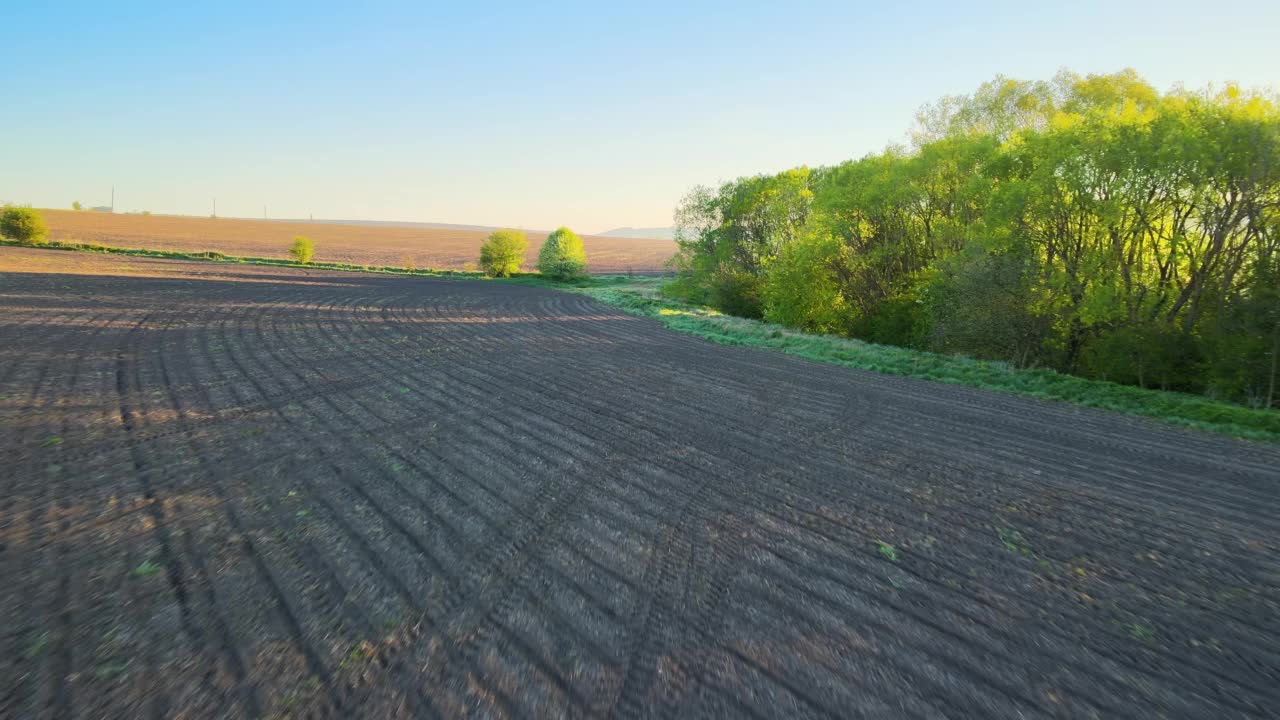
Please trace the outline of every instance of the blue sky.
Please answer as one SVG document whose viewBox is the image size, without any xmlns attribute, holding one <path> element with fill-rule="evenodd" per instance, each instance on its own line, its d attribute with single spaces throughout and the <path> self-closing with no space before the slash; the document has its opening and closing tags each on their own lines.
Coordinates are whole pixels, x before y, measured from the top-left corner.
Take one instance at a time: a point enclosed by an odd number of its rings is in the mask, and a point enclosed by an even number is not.
<svg viewBox="0 0 1280 720">
<path fill-rule="evenodd" d="M 315 217 L 433 221 L 543 228 L 566 224 L 588 233 L 616 226 L 668 225 L 674 205 L 690 187 L 803 164 L 832 164 L 904 141 L 917 108 L 943 95 L 969 92 L 997 74 L 1045 80 L 1064 67 L 1083 73 L 1134 68 L 1159 87 L 1238 81 L 1247 86 L 1280 87 L 1280 3 L 1084 2 L 1052 4 L 951 2 L 853 3 L 649 2 L 625 8 L 606 3 L 259 3 L 44 3 L 7 0 L 0 32 L 5 102 L 0 105 L 0 200 L 63 208 L 73 200 L 105 205 L 115 184 L 118 209 L 206 215 L 215 196 L 220 215 Z"/>
</svg>

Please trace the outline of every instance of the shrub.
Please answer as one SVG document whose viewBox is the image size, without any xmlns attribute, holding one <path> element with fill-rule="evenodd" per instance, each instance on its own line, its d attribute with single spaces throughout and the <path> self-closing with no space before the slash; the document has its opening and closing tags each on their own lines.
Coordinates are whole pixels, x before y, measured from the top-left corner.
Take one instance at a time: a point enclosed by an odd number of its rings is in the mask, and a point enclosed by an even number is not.
<svg viewBox="0 0 1280 720">
<path fill-rule="evenodd" d="M 845 330 L 844 315 L 849 314 L 839 290 L 834 270 L 839 254 L 839 241 L 829 235 L 813 234 L 784 245 L 780 250 L 765 279 L 763 287 L 764 319 L 770 322 L 815 332 L 839 332 Z"/>
<path fill-rule="evenodd" d="M 47 227 L 41 215 L 34 209 L 27 207 L 6 206 L 0 214 L 0 235 L 23 243 L 35 245 L 47 242 Z"/>
<path fill-rule="evenodd" d="M 927 310 L 928 343 L 936 352 L 964 354 L 983 359 L 1012 361 L 1018 368 L 1038 365 L 1052 331 L 1052 318 L 1038 310 L 1037 301 L 1042 293 L 1036 286 L 1036 256 L 1026 247 L 1016 247 L 1000 252 L 990 250 L 978 243 L 970 243 L 959 253 L 939 263 L 937 271 L 921 289 Z"/>
<path fill-rule="evenodd" d="M 869 342 L 913 349 L 925 349 L 929 341 L 929 316 L 926 308 L 913 291 L 882 300 L 873 313 L 851 320 L 848 334 Z"/>
<path fill-rule="evenodd" d="M 76 211 L 81 211 L 84 209 L 82 204 L 78 201 L 73 201 L 72 205 L 72 209 Z"/>
<path fill-rule="evenodd" d="M 562 281 L 576 279 L 586 274 L 586 258 L 581 237 L 566 227 L 561 227 L 548 236 L 539 253 L 538 269 L 541 274 L 552 279 Z"/>
<path fill-rule="evenodd" d="M 757 276 L 746 272 L 729 270 L 720 270 L 711 280 L 708 297 L 711 306 L 727 314 L 752 319 L 762 319 L 764 310 L 763 291 L 763 281 Z"/>
<path fill-rule="evenodd" d="M 299 263 L 309 263 L 314 255 L 314 242 L 309 238 L 302 236 L 296 236 L 289 250 L 290 255 Z"/>
<path fill-rule="evenodd" d="M 1087 346 L 1084 355 L 1084 374 L 1116 382 L 1166 390 L 1201 391 L 1197 379 L 1202 375 L 1200 350 L 1195 338 L 1175 328 L 1153 323 L 1122 327 L 1104 333 Z"/>
<path fill-rule="evenodd" d="M 525 233 L 518 230 L 505 229 L 492 232 L 482 245 L 480 250 L 479 265 L 486 274 L 492 277 L 508 277 L 519 272 L 528 245 Z"/>
</svg>

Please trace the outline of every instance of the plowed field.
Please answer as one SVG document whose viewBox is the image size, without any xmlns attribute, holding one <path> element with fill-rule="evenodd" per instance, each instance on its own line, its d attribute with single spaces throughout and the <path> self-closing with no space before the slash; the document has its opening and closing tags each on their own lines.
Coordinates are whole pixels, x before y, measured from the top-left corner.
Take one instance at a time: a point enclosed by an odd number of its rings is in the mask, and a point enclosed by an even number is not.
<svg viewBox="0 0 1280 720">
<path fill-rule="evenodd" d="M 768 352 L 710 344 L 567 293 L 502 283 L 275 269 L 0 248 L 0 718 L 604 716 L 633 717 L 1274 717 L 1280 696 L 1280 450 L 1070 406 L 823 365 Z"/>
</svg>

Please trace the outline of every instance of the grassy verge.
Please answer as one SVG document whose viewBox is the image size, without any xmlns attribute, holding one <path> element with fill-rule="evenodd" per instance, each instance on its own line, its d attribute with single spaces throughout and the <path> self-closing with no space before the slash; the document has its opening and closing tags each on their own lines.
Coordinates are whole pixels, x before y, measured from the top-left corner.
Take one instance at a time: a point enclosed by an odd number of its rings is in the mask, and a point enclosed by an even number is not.
<svg viewBox="0 0 1280 720">
<path fill-rule="evenodd" d="M 522 273 L 503 282 L 580 292 L 630 313 L 657 319 L 669 328 L 723 344 L 768 348 L 803 358 L 850 367 L 1055 400 L 1157 419 L 1172 424 L 1266 442 L 1280 442 L 1280 413 L 1217 402 L 1199 396 L 1146 389 L 1060 374 L 1050 370 L 1018 370 L 1004 363 L 916 351 L 833 336 L 808 334 L 776 325 L 724 315 L 713 310 L 686 305 L 658 295 L 662 278 L 633 278 L 625 276 L 593 276 L 570 283 L 552 282 L 535 273 Z M 289 259 L 229 256 L 215 251 L 189 252 L 124 248 L 82 243 L 49 242 L 36 248 L 145 257 L 418 276 L 488 279 L 480 272 L 318 262 L 303 264 Z M 1 238 L 0 246 L 34 247 Z"/>
<path fill-rule="evenodd" d="M 660 280 L 645 280 L 588 286 L 577 290 L 630 313 L 656 319 L 667 327 L 723 344 L 767 348 L 812 360 L 885 373 L 1008 392 L 1152 418 L 1171 424 L 1267 442 L 1280 442 L 1280 411 L 1256 410 L 1186 394 L 1146 389 L 1041 370 L 1016 369 L 1007 364 L 878 345 L 841 337 L 810 334 L 763 322 L 724 315 L 710 309 L 694 307 L 659 296 Z"/>
</svg>

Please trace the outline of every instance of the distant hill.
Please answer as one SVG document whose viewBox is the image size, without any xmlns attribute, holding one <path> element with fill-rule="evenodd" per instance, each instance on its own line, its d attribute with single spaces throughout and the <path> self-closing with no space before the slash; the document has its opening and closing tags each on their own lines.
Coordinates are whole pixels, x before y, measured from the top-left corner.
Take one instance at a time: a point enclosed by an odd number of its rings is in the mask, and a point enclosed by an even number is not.
<svg viewBox="0 0 1280 720">
<path fill-rule="evenodd" d="M 604 232 L 596 233 L 597 236 L 623 238 L 652 239 L 664 239 L 669 240 L 674 239 L 675 227 L 657 227 L 643 228 L 621 227 Z"/>
</svg>

